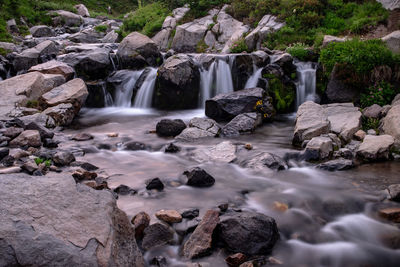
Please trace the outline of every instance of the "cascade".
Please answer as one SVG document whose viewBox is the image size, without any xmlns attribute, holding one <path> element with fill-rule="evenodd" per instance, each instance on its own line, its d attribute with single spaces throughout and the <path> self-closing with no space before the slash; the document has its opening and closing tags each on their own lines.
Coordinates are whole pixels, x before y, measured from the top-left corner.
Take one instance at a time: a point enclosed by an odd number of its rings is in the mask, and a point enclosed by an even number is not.
<svg viewBox="0 0 400 267">
<path fill-rule="evenodd" d="M 150 68 L 150 70 L 145 79 L 143 83 L 137 93 L 135 98 L 134 105 L 135 108 L 151 108 L 154 89 L 158 70 L 155 68 Z"/>
<path fill-rule="evenodd" d="M 263 68 L 257 68 L 254 64 L 253 67 L 253 72 L 252 76 L 250 76 L 246 83 L 245 88 L 245 89 L 250 88 L 252 88 L 257 87 L 259 79 L 261 78 L 262 74 L 262 72 Z"/>
<path fill-rule="evenodd" d="M 113 106 L 113 100 L 111 95 L 106 89 L 106 83 L 102 84 L 102 90 L 104 97 L 104 105 L 105 107 L 109 107 Z"/>
<path fill-rule="evenodd" d="M 297 108 L 303 103 L 310 100 L 315 101 L 317 100 L 316 89 L 316 68 L 315 63 L 309 62 L 294 62 L 297 68 L 298 81 L 296 84 L 296 89 L 297 87 L 296 93 L 297 97 L 296 102 L 296 106 Z"/>
<path fill-rule="evenodd" d="M 135 87 L 136 83 L 144 71 L 142 70 L 138 71 L 133 72 L 132 77 L 126 82 L 119 85 L 116 89 L 114 106 L 119 107 L 131 107 L 131 100 L 133 95 L 133 91 Z"/>
</svg>

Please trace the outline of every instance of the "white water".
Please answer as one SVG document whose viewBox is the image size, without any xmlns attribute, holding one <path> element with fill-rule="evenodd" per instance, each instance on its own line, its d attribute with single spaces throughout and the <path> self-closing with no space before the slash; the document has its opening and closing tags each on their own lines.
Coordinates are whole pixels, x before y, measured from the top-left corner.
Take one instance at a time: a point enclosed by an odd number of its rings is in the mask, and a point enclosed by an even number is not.
<svg viewBox="0 0 400 267">
<path fill-rule="evenodd" d="M 138 80 L 143 72 L 143 70 L 139 70 L 141 71 L 137 71 L 133 72 L 132 77 L 125 83 L 123 83 L 116 88 L 115 99 L 114 106 L 119 107 L 131 107 L 131 103 L 133 92 L 133 90 Z"/>
<path fill-rule="evenodd" d="M 106 86 L 105 82 L 102 86 L 102 89 L 104 97 L 104 103 L 105 107 L 109 107 L 113 106 L 113 100 L 111 94 L 106 90 Z"/>
<path fill-rule="evenodd" d="M 134 108 L 151 108 L 153 95 L 157 73 L 157 69 L 155 68 L 151 68 L 145 79 L 145 80 L 138 91 L 135 98 L 134 104 Z"/>
<path fill-rule="evenodd" d="M 310 100 L 315 102 L 317 98 L 316 89 L 316 67 L 314 63 L 310 62 L 295 62 L 296 68 L 297 66 L 298 81 L 296 85 L 297 89 L 297 95 L 296 104 L 297 108 L 303 103 Z"/>
<path fill-rule="evenodd" d="M 248 81 L 247 81 L 244 89 L 257 87 L 259 79 L 261 78 L 263 68 L 257 68 L 254 64 L 253 68 L 253 72 L 252 76 L 249 77 Z"/>
</svg>

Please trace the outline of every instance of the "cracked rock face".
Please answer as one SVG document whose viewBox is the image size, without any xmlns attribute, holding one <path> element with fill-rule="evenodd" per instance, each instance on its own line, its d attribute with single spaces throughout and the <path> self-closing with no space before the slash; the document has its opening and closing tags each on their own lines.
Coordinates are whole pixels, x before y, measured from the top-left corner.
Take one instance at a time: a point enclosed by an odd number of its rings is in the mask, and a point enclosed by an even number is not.
<svg viewBox="0 0 400 267">
<path fill-rule="evenodd" d="M 21 174 L 0 176 L 0 251 L 5 252 L 0 259 L 0 266 L 11 266 L 15 265 L 30 266 L 88 266 L 144 266 L 143 258 L 136 244 L 133 228 L 125 214 L 117 208 L 115 200 L 108 191 L 96 191 L 82 185 L 76 185 L 72 177 L 63 175 L 56 175 L 44 177 L 33 177 Z"/>
</svg>

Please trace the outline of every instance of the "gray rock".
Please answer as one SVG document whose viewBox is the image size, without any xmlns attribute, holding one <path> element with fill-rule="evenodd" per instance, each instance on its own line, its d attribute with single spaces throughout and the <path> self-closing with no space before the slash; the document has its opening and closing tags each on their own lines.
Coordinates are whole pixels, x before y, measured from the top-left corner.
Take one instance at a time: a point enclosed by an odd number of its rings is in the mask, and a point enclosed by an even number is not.
<svg viewBox="0 0 400 267">
<path fill-rule="evenodd" d="M 385 160 L 389 159 L 390 153 L 390 149 L 394 143 L 393 137 L 389 135 L 381 135 L 379 136 L 367 135 L 357 150 L 357 156 L 363 160 L 368 161 Z"/>
<path fill-rule="evenodd" d="M 42 143 L 41 144 L 41 139 L 39 131 L 35 130 L 27 130 L 23 132 L 17 137 L 10 142 L 10 147 L 22 147 L 26 146 L 31 147 L 40 147 Z"/>
<path fill-rule="evenodd" d="M 384 119 L 382 120 L 381 129 L 384 133 L 390 135 L 394 138 L 396 147 L 399 148 L 400 146 L 400 105 L 394 105 L 389 111 Z"/>
<path fill-rule="evenodd" d="M 325 162 L 318 165 L 317 164 L 317 168 L 329 171 L 339 171 L 346 170 L 350 169 L 354 167 L 354 164 L 352 160 L 345 159 L 339 158 L 341 159 L 337 159 Z"/>
<path fill-rule="evenodd" d="M 248 47 L 253 50 L 258 49 L 260 49 L 262 44 L 265 40 L 265 39 L 269 34 L 278 30 L 283 27 L 285 23 L 278 22 L 278 18 L 274 16 L 270 15 L 265 15 L 259 22 L 257 26 L 250 34 L 246 36 L 245 40 Z"/>
<path fill-rule="evenodd" d="M 54 154 L 54 155 L 52 159 L 55 164 L 59 166 L 66 166 L 71 164 L 75 159 L 74 155 L 70 152 L 65 151 L 61 151 Z"/>
<path fill-rule="evenodd" d="M 67 81 L 73 78 L 75 73 L 74 69 L 66 64 L 62 62 L 54 60 L 53 60 L 34 66 L 29 69 L 29 72 L 39 72 L 45 74 L 54 74 L 63 75 Z"/>
<path fill-rule="evenodd" d="M 382 107 L 376 104 L 372 104 L 374 105 L 368 107 L 363 110 L 363 116 L 367 118 L 371 118 L 378 119 L 380 118 L 380 115 L 382 111 Z"/>
<path fill-rule="evenodd" d="M 258 170 L 262 170 L 266 168 L 278 171 L 287 169 L 288 167 L 285 161 L 280 157 L 274 154 L 266 152 L 262 152 L 251 156 L 252 157 L 243 161 L 242 161 L 240 165 L 244 166 L 242 167 L 250 168 Z"/>
<path fill-rule="evenodd" d="M 19 33 L 19 30 L 16 22 L 15 19 L 11 19 L 7 21 L 6 24 L 8 31 L 10 31 L 12 33 Z"/>
<path fill-rule="evenodd" d="M 50 37 L 55 36 L 55 32 L 49 27 L 45 25 L 38 25 L 33 27 L 29 30 L 33 37 Z"/>
<path fill-rule="evenodd" d="M 388 190 L 390 197 L 390 198 L 392 201 L 396 201 L 399 202 L 400 200 L 400 184 L 395 184 L 388 186 Z"/>
<path fill-rule="evenodd" d="M 102 44 L 103 43 L 116 43 L 119 37 L 118 33 L 113 30 L 109 32 L 101 39 Z"/>
<path fill-rule="evenodd" d="M 243 113 L 245 114 L 240 114 L 233 119 L 226 125 L 222 128 L 222 135 L 227 136 L 237 136 L 244 133 L 249 133 L 253 132 L 256 128 L 262 124 L 262 119 L 260 114 L 254 113 Z"/>
<path fill-rule="evenodd" d="M 93 28 L 86 28 L 88 29 L 83 29 L 83 30 L 77 33 L 73 34 L 68 37 L 68 39 L 76 43 L 98 43 L 102 42 L 103 37 L 104 39 L 105 34 L 102 32 L 97 31 Z"/>
<path fill-rule="evenodd" d="M 79 4 L 74 6 L 74 7 L 77 11 L 77 14 L 83 17 L 90 17 L 90 14 L 86 6 L 82 4 Z"/>
<path fill-rule="evenodd" d="M 339 136 L 348 143 L 352 139 L 354 134 L 360 129 L 361 125 L 361 119 L 362 115 L 358 108 L 351 103 L 344 103 L 342 104 L 332 104 L 324 106 L 327 115 L 330 122 L 331 131 Z"/>
<path fill-rule="evenodd" d="M 307 144 L 304 155 L 306 160 L 322 160 L 327 158 L 333 153 L 333 149 L 332 140 L 328 137 L 313 137 Z"/>
<path fill-rule="evenodd" d="M 142 247 L 143 249 L 148 250 L 154 247 L 161 246 L 173 241 L 174 235 L 174 231 L 171 227 L 161 223 L 156 223 L 147 227 L 144 231 L 144 237 L 142 243 Z"/>
<path fill-rule="evenodd" d="M 213 162 L 213 163 L 217 162 L 230 163 L 236 160 L 236 147 L 232 142 L 228 141 L 224 141 L 210 148 L 199 148 L 192 152 L 190 155 L 191 158 L 200 163 L 207 162 Z"/>
<path fill-rule="evenodd" d="M 60 104 L 56 106 L 47 108 L 47 109 L 43 111 L 43 114 L 47 116 L 52 118 L 53 121 L 55 126 L 69 126 L 72 122 L 75 116 L 75 110 L 74 106 L 70 103 L 65 103 L 67 104 Z M 48 125 L 46 120 L 45 126 L 46 125 Z"/>
<path fill-rule="evenodd" d="M 384 8 L 389 9 L 387 10 L 392 10 L 400 8 L 400 1 L 398 0 L 377 0 L 377 2 L 380 2 Z"/>
<path fill-rule="evenodd" d="M 54 42 L 49 40 L 46 40 L 32 48 L 27 49 L 16 55 L 13 62 L 13 69 L 18 72 L 18 71 L 27 70 L 36 65 L 50 60 L 56 57 L 59 51 Z"/>
<path fill-rule="evenodd" d="M 68 11 L 60 10 L 56 11 L 52 11 L 48 13 L 55 15 L 53 18 L 53 23 L 57 25 L 58 24 L 60 24 L 69 27 L 76 27 L 80 26 L 83 22 L 83 17 L 81 16 Z"/>
</svg>

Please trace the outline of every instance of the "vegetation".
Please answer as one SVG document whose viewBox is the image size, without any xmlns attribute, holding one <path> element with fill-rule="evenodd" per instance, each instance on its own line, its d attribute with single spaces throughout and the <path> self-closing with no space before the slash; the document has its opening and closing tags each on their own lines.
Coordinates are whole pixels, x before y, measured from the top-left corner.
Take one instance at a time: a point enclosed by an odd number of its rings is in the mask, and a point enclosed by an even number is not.
<svg viewBox="0 0 400 267">
<path fill-rule="evenodd" d="M 94 28 L 97 32 L 101 32 L 105 33 L 106 32 L 108 28 L 107 25 L 99 25 Z"/>
<path fill-rule="evenodd" d="M 366 92 L 361 94 L 361 107 L 367 107 L 372 105 L 375 104 L 382 106 L 390 104 L 397 93 L 393 86 L 387 82 L 381 82 L 369 87 L 366 91 Z"/>
<path fill-rule="evenodd" d="M 233 43 L 230 48 L 232 54 L 233 53 L 238 53 L 247 52 L 251 52 L 248 47 L 246 43 L 244 38 L 242 37 Z"/>
<path fill-rule="evenodd" d="M 39 165 L 43 163 L 44 163 L 46 167 L 50 167 L 52 164 L 52 162 L 49 158 L 48 160 L 41 158 L 35 158 L 34 160 L 37 165 Z"/>
<path fill-rule="evenodd" d="M 273 99 L 273 104 L 276 110 L 280 113 L 285 113 L 291 111 L 293 107 L 295 100 L 295 89 L 293 86 L 284 84 L 282 80 L 278 77 L 272 74 L 267 74 L 263 77 L 268 79 L 269 89 L 270 94 Z"/>
<path fill-rule="evenodd" d="M 380 120 L 376 118 L 363 118 L 362 121 L 362 129 L 365 131 L 367 131 L 371 129 L 375 130 L 375 131 L 378 135 L 379 133 Z"/>
<path fill-rule="evenodd" d="M 207 51 L 208 45 L 204 42 L 206 41 L 203 40 L 199 41 L 196 47 L 196 52 L 199 53 L 205 53 Z"/>
</svg>

